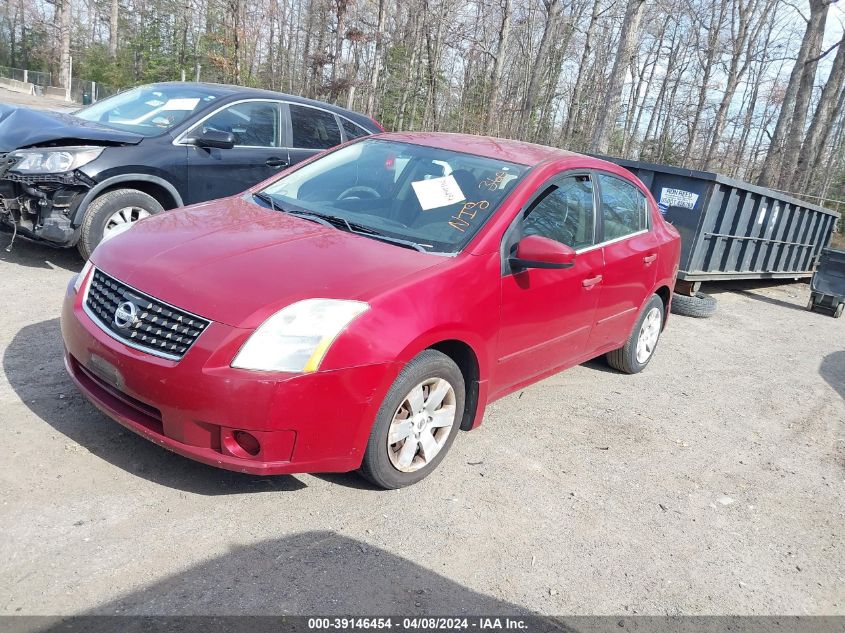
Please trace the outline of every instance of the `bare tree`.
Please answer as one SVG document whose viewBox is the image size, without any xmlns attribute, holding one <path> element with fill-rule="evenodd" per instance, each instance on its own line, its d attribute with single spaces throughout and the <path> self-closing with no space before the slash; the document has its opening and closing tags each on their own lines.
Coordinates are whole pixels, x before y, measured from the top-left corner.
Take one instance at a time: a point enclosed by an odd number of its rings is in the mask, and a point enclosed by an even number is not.
<svg viewBox="0 0 845 633">
<path fill-rule="evenodd" d="M 788 135 L 791 145 L 795 144 L 794 133 L 797 124 L 803 128 L 810 96 L 808 92 L 811 87 L 818 61 L 830 0 L 809 0 L 810 8 L 810 15 L 800 49 L 791 73 L 788 86 L 782 102 L 775 129 L 771 137 L 770 148 L 763 163 L 762 169 L 758 179 L 758 185 L 767 186 L 779 179 Z M 803 106 L 803 116 L 798 106 L 800 93 L 803 89 L 805 93 L 800 95 L 800 102 Z M 795 120 L 800 118 L 800 124 Z"/>
<path fill-rule="evenodd" d="M 645 0 L 628 0 L 618 48 L 602 108 L 601 108 L 591 144 L 591 151 L 599 153 L 607 153 L 620 102 L 626 71 L 633 55 L 638 36 L 640 21 L 645 4 Z"/>
<path fill-rule="evenodd" d="M 840 95 L 844 94 L 843 89 L 845 82 L 845 34 L 838 44 L 838 50 L 827 81 L 822 92 L 808 131 L 801 147 L 794 172 L 791 176 L 790 189 L 797 190 L 802 189 L 808 185 L 815 169 L 819 167 L 820 152 L 828 137 L 838 113 L 837 108 L 841 102 Z"/>
</svg>

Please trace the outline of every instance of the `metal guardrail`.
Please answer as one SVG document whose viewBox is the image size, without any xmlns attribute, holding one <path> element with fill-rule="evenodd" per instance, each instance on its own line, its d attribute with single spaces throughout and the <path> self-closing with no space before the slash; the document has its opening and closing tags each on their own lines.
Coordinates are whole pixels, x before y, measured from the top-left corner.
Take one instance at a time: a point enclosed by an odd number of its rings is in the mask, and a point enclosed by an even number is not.
<svg viewBox="0 0 845 633">
<path fill-rule="evenodd" d="M 65 88 L 54 85 L 52 73 L 22 69 L 4 66 L 0 66 L 0 79 L 5 79 L 22 84 L 28 84 L 32 86 L 32 94 L 47 94 L 54 97 L 67 99 L 69 94 L 69 100 L 82 104 L 92 103 L 120 92 L 121 88 L 102 84 L 92 81 L 72 78 L 69 91 Z"/>
</svg>

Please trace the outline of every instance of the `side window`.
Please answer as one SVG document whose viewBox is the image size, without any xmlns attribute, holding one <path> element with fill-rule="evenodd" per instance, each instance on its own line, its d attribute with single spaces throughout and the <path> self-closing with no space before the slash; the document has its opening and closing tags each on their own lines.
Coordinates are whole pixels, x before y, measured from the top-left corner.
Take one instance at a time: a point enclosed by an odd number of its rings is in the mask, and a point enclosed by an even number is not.
<svg viewBox="0 0 845 633">
<path fill-rule="evenodd" d="M 350 140 L 364 136 L 370 135 L 370 132 L 342 117 L 340 117 L 343 129 L 347 140 Z"/>
<path fill-rule="evenodd" d="M 620 238 L 649 228 L 648 224 L 648 207 L 646 198 L 637 187 L 619 178 L 600 174 L 598 177 L 601 190 L 601 210 L 604 229 L 604 241 Z"/>
<path fill-rule="evenodd" d="M 537 235 L 553 239 L 575 249 L 586 247 L 594 244 L 594 234 L 595 214 L 592 183 L 589 176 L 564 177 L 556 184 L 546 189 L 527 211 L 523 224 L 523 235 Z"/>
<path fill-rule="evenodd" d="M 293 133 L 293 147 L 304 149 L 326 149 L 341 143 L 340 131 L 334 115 L 328 112 L 314 108 L 290 104 L 290 114 Z"/>
<path fill-rule="evenodd" d="M 214 114 L 202 124 L 204 130 L 211 129 L 233 133 L 235 140 L 235 145 L 255 147 L 277 147 L 279 143 L 279 105 L 271 102 L 256 101 L 236 104 L 228 107 Z"/>
</svg>

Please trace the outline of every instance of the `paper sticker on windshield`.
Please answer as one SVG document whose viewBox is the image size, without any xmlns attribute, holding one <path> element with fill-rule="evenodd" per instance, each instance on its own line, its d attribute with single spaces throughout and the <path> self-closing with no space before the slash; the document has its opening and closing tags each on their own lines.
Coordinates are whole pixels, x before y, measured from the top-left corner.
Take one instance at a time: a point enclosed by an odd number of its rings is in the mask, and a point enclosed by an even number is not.
<svg viewBox="0 0 845 633">
<path fill-rule="evenodd" d="M 171 99 L 164 105 L 164 109 L 168 111 L 193 111 L 199 102 L 199 98 L 180 98 L 178 99 Z"/>
<path fill-rule="evenodd" d="M 423 211 L 425 211 L 450 205 L 463 201 L 465 197 L 453 175 L 447 175 L 447 176 L 414 182 L 411 183 Z"/>
<path fill-rule="evenodd" d="M 677 189 L 669 188 L 662 188 L 659 203 L 660 207 L 678 207 L 688 209 L 694 209 L 696 203 L 700 195 L 695 193 Z"/>
</svg>

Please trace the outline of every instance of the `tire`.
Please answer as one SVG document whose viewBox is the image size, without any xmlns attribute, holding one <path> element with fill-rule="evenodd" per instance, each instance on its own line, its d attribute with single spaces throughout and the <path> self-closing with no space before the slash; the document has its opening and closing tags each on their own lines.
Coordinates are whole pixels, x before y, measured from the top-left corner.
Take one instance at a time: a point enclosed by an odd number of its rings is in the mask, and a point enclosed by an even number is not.
<svg viewBox="0 0 845 633">
<path fill-rule="evenodd" d="M 402 370 L 387 393 L 374 422 L 360 470 L 361 475 L 383 489 L 397 489 L 420 481 L 432 472 L 444 458 L 459 431 L 465 403 L 465 386 L 462 372 L 451 358 L 435 350 L 425 350 L 409 362 Z M 428 402 L 434 392 L 442 385 L 444 380 L 452 390 L 443 397 L 439 405 L 415 407 L 419 415 L 411 417 L 412 395 L 421 387 L 423 399 L 417 401 L 422 405 Z M 427 433 L 440 446 L 436 450 L 432 449 L 433 458 L 427 460 L 420 439 Z M 399 437 L 409 428 L 413 430 L 405 438 L 389 444 L 389 434 Z M 414 442 L 406 453 L 411 456 L 410 464 L 402 451 L 407 442 Z M 454 407 L 451 425 L 446 424 L 450 406 Z M 427 413 L 441 414 L 426 424 Z M 425 426 L 417 433 L 418 424 Z M 429 427 L 424 425 L 436 423 L 440 425 Z M 424 386 L 428 382 L 428 392 Z M 428 445 L 434 447 L 429 440 Z"/>
<path fill-rule="evenodd" d="M 833 318 L 839 318 L 843 315 L 843 310 L 845 310 L 845 303 L 839 303 L 836 309 L 833 314 Z"/>
<path fill-rule="evenodd" d="M 814 303 L 812 295 L 808 301 L 806 308 L 809 312 L 814 310 Z"/>
<path fill-rule="evenodd" d="M 662 299 L 656 294 L 651 297 L 641 313 L 629 338 L 623 347 L 606 354 L 607 363 L 613 368 L 624 373 L 633 374 L 641 372 L 653 358 L 665 318 L 665 311 Z M 652 340 L 650 346 L 644 339 L 645 347 L 648 351 L 647 356 L 641 356 L 640 341 L 645 336 Z M 655 326 L 655 315 L 659 316 L 656 325 L 656 331 L 652 331 Z"/>
<path fill-rule="evenodd" d="M 698 318 L 707 318 L 711 316 L 715 313 L 717 305 L 716 299 L 706 293 L 698 292 L 693 296 L 687 296 L 673 293 L 671 304 L 671 313 Z"/>
<path fill-rule="evenodd" d="M 116 189 L 101 195 L 91 202 L 85 212 L 80 227 L 77 248 L 84 259 L 88 259 L 95 248 L 102 240 L 107 226 L 120 211 L 124 211 L 124 215 L 128 221 L 135 221 L 139 216 L 144 217 L 162 212 L 164 208 L 154 197 L 134 189 Z"/>
</svg>

